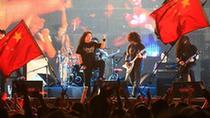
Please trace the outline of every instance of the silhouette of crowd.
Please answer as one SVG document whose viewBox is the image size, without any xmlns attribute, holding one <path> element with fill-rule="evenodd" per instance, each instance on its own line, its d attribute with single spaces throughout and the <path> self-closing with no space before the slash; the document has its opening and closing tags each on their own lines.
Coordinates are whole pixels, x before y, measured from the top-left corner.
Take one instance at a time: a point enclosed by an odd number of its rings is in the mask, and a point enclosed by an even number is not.
<svg viewBox="0 0 210 118">
<path fill-rule="evenodd" d="M 120 87 L 116 87 L 114 90 L 113 87 L 106 85 L 102 87 L 99 94 L 96 94 L 88 99 L 87 98 L 84 104 L 79 101 L 74 101 L 65 99 L 65 93 L 61 92 L 61 97 L 57 98 L 58 99 L 52 101 L 44 99 L 42 95 L 38 92 L 33 92 L 33 99 L 28 95 L 27 88 L 23 83 L 19 82 L 15 87 L 19 87 L 13 95 L 12 99 L 5 99 L 5 94 L 1 94 L 0 111 L 0 118 L 210 118 L 210 108 L 208 103 L 210 100 L 210 92 L 207 91 L 202 83 L 200 83 L 202 90 L 202 94 L 205 99 L 205 101 L 198 105 L 193 103 L 190 94 L 184 98 L 179 101 L 174 101 L 172 98 L 172 93 L 173 89 L 169 89 L 165 94 L 165 95 L 158 99 L 152 101 L 152 97 L 149 90 L 146 96 L 140 96 L 131 101 L 126 96 L 121 94 Z"/>
</svg>

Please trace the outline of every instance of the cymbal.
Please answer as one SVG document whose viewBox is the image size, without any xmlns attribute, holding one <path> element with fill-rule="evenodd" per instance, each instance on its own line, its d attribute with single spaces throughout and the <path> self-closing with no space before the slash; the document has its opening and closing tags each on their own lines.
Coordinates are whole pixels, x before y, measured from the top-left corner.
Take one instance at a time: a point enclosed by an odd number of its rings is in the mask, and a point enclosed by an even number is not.
<svg viewBox="0 0 210 118">
<path fill-rule="evenodd" d="M 116 72 L 122 72 L 124 70 L 121 68 L 114 68 L 113 70 Z"/>
</svg>

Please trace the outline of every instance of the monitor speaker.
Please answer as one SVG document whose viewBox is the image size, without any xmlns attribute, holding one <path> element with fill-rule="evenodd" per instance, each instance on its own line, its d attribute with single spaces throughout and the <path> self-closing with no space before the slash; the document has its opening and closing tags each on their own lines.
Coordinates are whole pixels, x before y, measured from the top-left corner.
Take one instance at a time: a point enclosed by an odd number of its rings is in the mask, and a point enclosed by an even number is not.
<svg viewBox="0 0 210 118">
<path fill-rule="evenodd" d="M 200 82 L 177 82 L 173 83 L 173 97 L 176 98 L 186 97 L 189 96 L 190 93 L 191 97 L 195 98 L 196 97 L 203 97 L 202 94 L 202 90 L 200 86 Z"/>
<path fill-rule="evenodd" d="M 126 81 L 95 81 L 94 83 L 94 87 L 101 87 L 99 86 L 108 87 L 112 89 L 112 91 L 113 95 L 117 95 L 116 94 L 117 91 L 116 91 L 119 86 L 119 92 L 120 96 L 128 96 L 129 94 L 128 90 L 127 83 Z"/>
<path fill-rule="evenodd" d="M 165 94 L 169 87 L 170 88 L 172 86 L 174 81 L 176 80 L 177 76 L 177 72 L 175 71 L 166 71 L 162 72 L 158 72 L 156 75 L 157 84 L 156 82 L 157 86 L 157 94 L 158 96 L 162 96 L 165 95 Z"/>
<path fill-rule="evenodd" d="M 174 78 L 169 78 L 171 77 L 167 78 L 157 78 L 157 94 L 158 96 L 162 96 L 165 95 L 166 91 L 167 93 L 168 88 L 170 88 L 173 84 Z"/>
<path fill-rule="evenodd" d="M 42 81 L 24 81 L 16 80 L 12 82 L 12 94 L 16 93 L 20 94 L 24 94 L 23 91 L 24 93 L 24 89 L 26 89 L 29 96 L 33 97 L 34 96 L 34 92 L 38 92 L 36 91 L 40 92 L 42 91 L 43 83 Z M 27 88 L 24 88 L 25 87 Z"/>
</svg>

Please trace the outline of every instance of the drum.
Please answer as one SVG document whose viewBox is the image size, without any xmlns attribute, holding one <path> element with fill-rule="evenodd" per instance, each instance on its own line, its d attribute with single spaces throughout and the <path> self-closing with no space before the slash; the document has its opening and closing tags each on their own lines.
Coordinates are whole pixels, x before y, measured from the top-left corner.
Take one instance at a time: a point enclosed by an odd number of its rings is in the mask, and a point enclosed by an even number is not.
<svg viewBox="0 0 210 118">
<path fill-rule="evenodd" d="M 83 86 L 84 81 L 82 77 L 77 75 L 78 76 L 75 76 L 72 82 L 78 86 Z"/>
<path fill-rule="evenodd" d="M 69 56 L 69 66 L 71 66 L 71 67 L 75 65 L 78 65 L 79 63 L 79 59 L 77 54 L 73 54 Z"/>
<path fill-rule="evenodd" d="M 75 74 L 79 74 L 80 70 L 80 65 L 76 64 L 77 65 L 73 65 L 72 69 L 72 73 Z"/>
<path fill-rule="evenodd" d="M 78 86 L 82 86 L 84 82 L 83 72 L 80 71 L 80 67 L 77 63 L 76 65 L 73 65 L 72 70 L 72 76 L 70 78 L 70 82 L 71 80 L 70 84 L 73 85 Z"/>
</svg>

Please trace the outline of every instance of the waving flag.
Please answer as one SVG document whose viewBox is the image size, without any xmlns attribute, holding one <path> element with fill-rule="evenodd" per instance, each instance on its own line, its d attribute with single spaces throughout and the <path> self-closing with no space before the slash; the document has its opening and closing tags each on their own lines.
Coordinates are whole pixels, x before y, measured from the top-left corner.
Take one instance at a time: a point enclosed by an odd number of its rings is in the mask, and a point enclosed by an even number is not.
<svg viewBox="0 0 210 118">
<path fill-rule="evenodd" d="M 24 22 L 25 21 L 22 21 L 14 28 L 1 40 L 0 41 L 0 61 L 1 59 L 0 66 L 0 72 L 6 77 L 7 77 L 14 71 L 26 64 L 26 63 L 42 54 L 42 53 L 32 36 L 31 33 L 28 28 Z"/>
<path fill-rule="evenodd" d="M 160 39 L 163 43 L 167 44 L 175 41 L 181 36 L 185 34 L 201 28 L 208 27 L 209 25 L 207 18 L 201 4 L 199 0 L 168 0 L 167 2 L 163 4 L 163 6 L 151 13 L 151 15 L 154 19 L 156 24 L 156 29 Z"/>
</svg>

